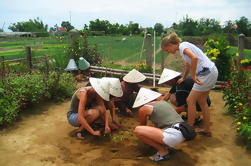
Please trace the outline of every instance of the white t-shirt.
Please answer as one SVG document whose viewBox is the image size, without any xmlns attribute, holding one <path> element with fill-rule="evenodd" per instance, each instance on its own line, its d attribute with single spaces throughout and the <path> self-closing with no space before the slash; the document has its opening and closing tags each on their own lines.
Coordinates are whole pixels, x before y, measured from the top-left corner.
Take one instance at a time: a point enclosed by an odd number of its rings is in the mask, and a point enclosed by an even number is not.
<svg viewBox="0 0 251 166">
<path fill-rule="evenodd" d="M 184 55 L 184 50 L 187 48 L 191 50 L 198 58 L 197 66 L 196 70 L 196 74 L 197 73 L 203 70 L 204 67 L 209 68 L 210 71 L 215 65 L 203 52 L 202 50 L 193 44 L 188 42 L 182 42 L 181 44 L 180 42 L 179 48 L 180 54 L 185 61 L 191 65 L 191 58 L 189 57 L 185 54 Z"/>
</svg>

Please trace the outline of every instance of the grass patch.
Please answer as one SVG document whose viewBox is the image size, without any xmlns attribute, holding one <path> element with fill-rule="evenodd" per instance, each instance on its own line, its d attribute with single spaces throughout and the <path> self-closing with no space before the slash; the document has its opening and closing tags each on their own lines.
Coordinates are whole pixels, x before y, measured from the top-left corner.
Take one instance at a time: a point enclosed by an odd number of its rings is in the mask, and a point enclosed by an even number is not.
<svg viewBox="0 0 251 166">
<path fill-rule="evenodd" d="M 242 58 L 247 59 L 251 59 L 251 49 L 244 49 L 244 57 Z M 234 54 L 238 52 L 238 47 L 232 46 L 231 45 L 230 50 L 231 54 Z"/>
</svg>

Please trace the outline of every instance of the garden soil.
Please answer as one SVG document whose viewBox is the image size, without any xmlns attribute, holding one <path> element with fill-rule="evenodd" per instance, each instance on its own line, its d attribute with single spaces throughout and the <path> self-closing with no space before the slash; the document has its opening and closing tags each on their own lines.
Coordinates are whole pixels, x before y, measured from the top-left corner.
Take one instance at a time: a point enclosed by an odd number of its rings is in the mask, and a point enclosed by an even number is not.
<svg viewBox="0 0 251 166">
<path fill-rule="evenodd" d="M 194 140 L 183 143 L 177 147 L 177 151 L 170 160 L 157 163 L 151 161 L 146 157 L 153 154 L 157 151 L 138 140 L 133 134 L 134 127 L 139 125 L 137 112 L 135 112 L 133 117 L 128 117 L 117 114 L 121 123 L 121 131 L 113 131 L 111 136 L 105 135 L 99 138 L 86 134 L 84 140 L 78 140 L 74 135 L 75 128 L 69 125 L 66 118 L 66 113 L 70 103 L 70 100 L 60 103 L 44 103 L 22 113 L 21 118 L 10 127 L 1 128 L 0 135 L 0 166 L 72 166 L 79 165 L 88 166 L 104 166 L 109 165 L 113 166 L 120 165 L 142 165 L 146 166 L 155 165 L 178 166 L 249 166 L 251 162 L 251 155 L 250 151 L 246 150 L 244 145 L 241 140 L 236 134 L 233 124 L 234 118 L 223 108 L 224 102 L 222 99 L 222 93 L 213 90 L 210 94 L 213 103 L 210 108 L 211 114 L 211 119 L 212 137 L 207 137 L 198 135 Z M 165 92 L 166 88 L 159 88 L 159 92 Z M 197 129 L 202 126 L 196 126 Z"/>
</svg>

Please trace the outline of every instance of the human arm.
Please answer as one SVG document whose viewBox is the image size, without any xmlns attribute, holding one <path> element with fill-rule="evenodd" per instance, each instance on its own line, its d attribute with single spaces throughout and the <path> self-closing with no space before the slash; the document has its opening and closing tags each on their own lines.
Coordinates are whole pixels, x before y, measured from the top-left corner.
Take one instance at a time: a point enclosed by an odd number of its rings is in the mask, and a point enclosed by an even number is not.
<svg viewBox="0 0 251 166">
<path fill-rule="evenodd" d="M 111 99 L 107 104 L 108 106 L 109 111 L 110 109 L 111 119 L 112 117 L 112 122 L 117 123 L 115 124 L 119 126 L 119 124 L 115 111 L 114 99 Z"/>
<path fill-rule="evenodd" d="M 181 105 L 183 106 L 179 106 L 175 108 L 176 112 L 179 114 L 186 111 L 186 109 L 185 105 Z"/>
<path fill-rule="evenodd" d="M 151 107 L 145 106 L 141 106 L 143 107 L 140 107 L 138 111 L 139 113 L 140 126 L 141 125 L 147 125 L 147 117 L 151 115 L 153 110 L 153 108 Z"/>
<path fill-rule="evenodd" d="M 87 100 L 87 91 L 85 90 L 81 90 L 83 91 L 80 91 L 76 94 L 79 100 L 78 113 L 78 122 L 82 125 L 80 126 L 84 128 L 93 135 L 101 136 L 101 135 L 100 131 L 94 131 L 90 125 L 88 123 L 85 118 L 84 111 L 85 113 L 85 108 Z"/>
<path fill-rule="evenodd" d="M 102 115 L 101 115 L 103 119 L 105 122 L 105 131 L 108 135 L 111 131 L 111 130 L 109 126 L 109 113 L 106 109 L 104 102 L 104 101 L 98 94 L 97 97 L 97 103 L 101 108 L 102 109 L 101 112 Z"/>
<path fill-rule="evenodd" d="M 168 100 L 170 99 L 171 93 L 167 93 L 163 95 L 160 99 L 161 100 L 169 101 Z"/>
<path fill-rule="evenodd" d="M 190 69 L 190 64 L 188 63 L 186 63 L 185 68 L 185 70 L 182 77 L 177 81 L 177 84 L 179 84 L 184 81 L 189 73 Z"/>
<path fill-rule="evenodd" d="M 196 71 L 198 60 L 198 59 L 197 55 L 193 54 L 195 53 L 191 51 L 191 50 L 187 48 L 184 50 L 184 54 L 188 56 L 191 60 L 191 67 L 190 65 L 191 71 L 191 76 L 195 83 L 200 84 L 198 85 L 202 85 L 202 81 L 201 83 L 200 81 L 196 76 Z M 183 77 L 184 78 L 186 78 L 186 70 Z"/>
</svg>

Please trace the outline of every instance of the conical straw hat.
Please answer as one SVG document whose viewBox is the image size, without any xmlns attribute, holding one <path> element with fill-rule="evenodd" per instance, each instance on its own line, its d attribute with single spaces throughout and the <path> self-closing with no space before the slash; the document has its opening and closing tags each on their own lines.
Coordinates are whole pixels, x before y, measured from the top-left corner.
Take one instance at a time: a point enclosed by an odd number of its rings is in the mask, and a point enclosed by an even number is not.
<svg viewBox="0 0 251 166">
<path fill-rule="evenodd" d="M 162 73 L 159 81 L 158 84 L 161 84 L 170 80 L 180 75 L 181 75 L 181 73 L 168 69 L 164 68 L 163 72 Z"/>
<path fill-rule="evenodd" d="M 80 71 L 81 70 L 85 70 L 89 68 L 90 67 L 90 63 L 87 61 L 82 57 L 80 57 L 78 62 L 79 66 Z"/>
<path fill-rule="evenodd" d="M 134 69 L 132 70 L 127 74 L 123 77 L 123 80 L 130 83 L 138 83 L 144 81 L 146 78 L 147 77 L 138 71 Z"/>
<path fill-rule="evenodd" d="M 109 101 L 109 82 L 108 80 L 104 80 L 97 78 L 90 77 L 89 80 L 91 85 L 98 94 L 100 96 L 104 99 L 104 100 Z"/>
<path fill-rule="evenodd" d="M 68 64 L 65 70 L 68 71 L 74 70 L 78 70 L 77 66 L 74 60 L 75 59 L 70 59 Z"/>
<path fill-rule="evenodd" d="M 121 97 L 123 94 L 123 93 L 120 81 L 118 78 L 106 77 L 101 78 L 103 79 L 107 79 L 109 81 L 109 85 L 110 89 L 109 90 L 110 94 L 117 97 Z"/>
<path fill-rule="evenodd" d="M 154 100 L 162 95 L 162 94 L 159 93 L 145 88 L 141 88 L 139 91 L 134 103 L 133 108 L 135 108 L 145 104 Z"/>
</svg>

